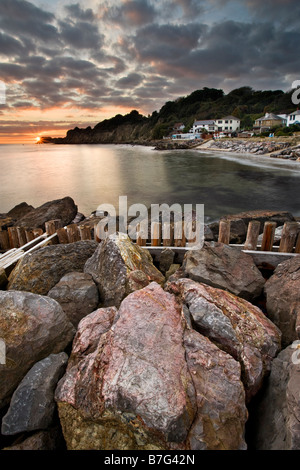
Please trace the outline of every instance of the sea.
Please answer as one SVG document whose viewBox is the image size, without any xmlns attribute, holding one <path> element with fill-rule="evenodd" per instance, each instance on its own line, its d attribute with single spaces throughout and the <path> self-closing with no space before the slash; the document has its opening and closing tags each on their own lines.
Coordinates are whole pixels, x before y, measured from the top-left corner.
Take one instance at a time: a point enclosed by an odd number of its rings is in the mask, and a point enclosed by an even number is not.
<svg viewBox="0 0 300 470">
<path fill-rule="evenodd" d="M 21 201 L 37 207 L 49 201 L 69 196 L 73 198 L 78 207 L 78 211 L 88 217 L 101 204 L 111 204 L 118 210 L 120 196 L 127 197 L 128 206 L 138 203 L 149 207 L 153 204 L 190 204 L 194 207 L 198 204 L 204 204 L 204 216 L 207 223 L 218 219 L 222 216 L 250 210 L 280 210 L 289 211 L 295 216 L 300 217 L 300 163 L 262 156 L 207 152 L 196 150 L 156 151 L 153 147 L 125 145 L 80 145 L 27 144 L 23 145 L 0 145 L 0 213 L 6 213 Z"/>
</svg>

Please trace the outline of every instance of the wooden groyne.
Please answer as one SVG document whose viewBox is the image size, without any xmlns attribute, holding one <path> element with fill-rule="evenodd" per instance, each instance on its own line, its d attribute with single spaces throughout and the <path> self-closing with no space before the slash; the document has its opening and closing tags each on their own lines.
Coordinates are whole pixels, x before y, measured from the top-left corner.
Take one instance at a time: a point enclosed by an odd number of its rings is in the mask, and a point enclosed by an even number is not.
<svg viewBox="0 0 300 470">
<path fill-rule="evenodd" d="M 6 269 L 13 265 L 26 254 L 50 244 L 64 244 L 76 242 L 82 240 L 90 240 L 101 241 L 97 236 L 96 223 L 93 228 L 88 225 L 71 224 L 62 228 L 60 219 L 48 221 L 45 225 L 45 232 L 41 229 L 28 229 L 21 227 L 10 227 L 6 230 L 0 231 L 0 268 Z M 219 224 L 218 242 L 229 245 L 251 255 L 258 267 L 268 269 L 273 269 L 280 263 L 289 258 L 300 254 L 300 230 L 297 222 L 288 222 L 284 224 L 279 246 L 274 246 L 274 238 L 276 226 L 276 222 L 265 222 L 263 232 L 261 245 L 258 241 L 260 232 L 260 222 L 254 220 L 249 222 L 245 244 L 230 244 L 231 229 L 229 220 L 221 220 Z M 194 241 L 190 239 L 192 224 L 178 223 L 182 226 L 177 228 L 175 224 L 164 224 L 153 222 L 150 239 L 142 233 L 138 225 L 136 244 L 149 250 L 155 260 L 165 248 L 170 248 L 175 252 L 178 260 L 182 261 L 184 255 L 188 250 L 198 248 Z M 168 238 L 162 235 L 168 232 Z M 176 233 L 180 235 L 176 239 Z"/>
</svg>

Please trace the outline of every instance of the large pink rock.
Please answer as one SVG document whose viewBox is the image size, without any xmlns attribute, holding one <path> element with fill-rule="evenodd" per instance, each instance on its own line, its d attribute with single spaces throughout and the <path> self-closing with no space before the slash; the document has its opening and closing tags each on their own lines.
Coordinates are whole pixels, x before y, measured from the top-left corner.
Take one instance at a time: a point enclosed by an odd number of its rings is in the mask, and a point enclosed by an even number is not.
<svg viewBox="0 0 300 470">
<path fill-rule="evenodd" d="M 280 349 L 281 332 L 263 313 L 259 308 L 244 300 L 226 291 L 187 279 L 179 279 L 178 281 L 170 282 L 167 287 L 168 291 L 176 294 L 190 314 L 197 330 L 206 336 L 222 349 L 230 354 L 242 364 L 242 378 L 246 391 L 248 400 L 258 392 L 265 376 L 270 370 L 272 361 Z"/>
<path fill-rule="evenodd" d="M 68 449 L 128 450 L 221 448 L 234 449 L 245 448 L 243 434 L 246 417 L 245 398 L 243 386 L 240 380 L 240 364 L 197 332 L 186 332 L 187 325 L 175 296 L 164 291 L 158 284 L 153 282 L 148 286 L 129 295 L 123 301 L 117 314 L 115 308 L 100 309 L 84 318 L 79 325 L 67 371 L 59 383 L 56 393 L 60 418 Z M 107 329 L 112 320 L 107 320 L 113 313 L 114 317 L 112 327 Z M 204 398 L 208 402 L 207 406 L 200 406 Z M 103 328 L 103 318 L 107 327 Z M 203 417 L 198 411 L 203 410 Z"/>
</svg>

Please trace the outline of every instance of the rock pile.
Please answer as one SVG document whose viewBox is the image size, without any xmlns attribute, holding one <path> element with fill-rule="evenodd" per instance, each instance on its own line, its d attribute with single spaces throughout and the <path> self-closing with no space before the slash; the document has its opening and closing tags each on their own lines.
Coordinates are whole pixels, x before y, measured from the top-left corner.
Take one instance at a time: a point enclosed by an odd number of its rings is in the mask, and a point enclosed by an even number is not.
<svg viewBox="0 0 300 470">
<path fill-rule="evenodd" d="M 64 445 L 71 450 L 238 450 L 247 449 L 249 440 L 256 449 L 300 449 L 299 417 L 300 413 L 299 387 L 300 379 L 298 344 L 300 337 L 300 302 L 298 294 L 300 257 L 295 257 L 281 264 L 266 281 L 249 256 L 230 247 L 213 241 L 204 243 L 202 248 L 189 251 L 176 271 L 174 254 L 167 248 L 155 265 L 147 249 L 136 246 L 125 234 L 114 234 L 98 244 L 92 241 L 48 246 L 24 257 L 14 269 L 0 291 L 0 339 L 6 347 L 5 360 L 0 361 L 0 408 L 2 420 L 0 441 L 12 449 L 54 449 Z M 246 432 L 250 417 L 253 430 L 249 439 Z M 290 215 L 274 214 L 281 221 Z M 267 214 L 256 213 L 263 223 Z M 257 305 L 265 305 L 264 312 Z"/>
<path fill-rule="evenodd" d="M 229 152 L 244 153 L 249 153 L 257 155 L 262 155 L 269 154 L 273 152 L 278 152 L 278 156 L 282 152 L 287 152 L 290 150 L 286 150 L 291 144 L 287 142 L 263 141 L 260 140 L 256 141 L 250 141 L 238 139 L 223 139 L 221 140 L 213 140 L 209 148 L 209 149 L 216 150 L 224 150 Z"/>
</svg>

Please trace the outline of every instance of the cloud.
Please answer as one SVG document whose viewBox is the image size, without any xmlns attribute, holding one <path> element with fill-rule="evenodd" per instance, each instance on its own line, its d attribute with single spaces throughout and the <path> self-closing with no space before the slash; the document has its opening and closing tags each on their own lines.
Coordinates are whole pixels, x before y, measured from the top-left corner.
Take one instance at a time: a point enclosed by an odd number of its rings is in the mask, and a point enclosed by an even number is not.
<svg viewBox="0 0 300 470">
<path fill-rule="evenodd" d="M 67 11 L 68 15 L 74 18 L 84 21 L 93 21 L 97 18 L 96 17 L 92 9 L 90 8 L 84 10 L 80 7 L 79 3 L 75 3 L 77 4 L 65 5 L 65 10 Z"/>
<path fill-rule="evenodd" d="M 24 0 L 1 0 L 0 5 L 0 27 L 3 31 L 8 32 L 14 35 L 19 35 L 19 37 L 28 36 L 31 38 L 45 42 L 54 41 L 57 39 L 58 32 L 55 26 L 51 24 L 55 19 L 54 15 L 37 7 L 31 3 Z"/>
<path fill-rule="evenodd" d="M 140 26 L 154 21 L 156 16 L 156 12 L 154 8 L 148 0 L 126 0 L 119 6 L 114 6 L 107 8 L 104 14 L 103 18 L 108 21 L 122 25 L 123 27 L 130 26 Z"/>
<path fill-rule="evenodd" d="M 96 25 L 90 23 L 85 21 L 69 22 L 63 21 L 59 21 L 60 31 L 60 38 L 64 44 L 72 48 L 77 49 L 98 49 L 102 47 L 104 39 L 104 36 L 100 34 Z"/>
<path fill-rule="evenodd" d="M 139 85 L 140 85 L 143 80 L 143 76 L 137 73 L 131 73 L 125 77 L 123 77 L 116 82 L 116 87 L 121 88 L 133 88 Z"/>
<path fill-rule="evenodd" d="M 11 56 L 18 55 L 16 56 L 23 54 L 25 50 L 24 46 L 21 41 L 18 40 L 11 36 L 4 33 L 0 32 L 0 54 L 6 56 Z"/>
</svg>

